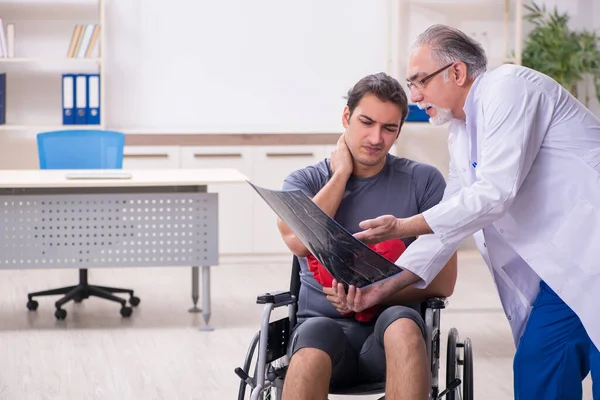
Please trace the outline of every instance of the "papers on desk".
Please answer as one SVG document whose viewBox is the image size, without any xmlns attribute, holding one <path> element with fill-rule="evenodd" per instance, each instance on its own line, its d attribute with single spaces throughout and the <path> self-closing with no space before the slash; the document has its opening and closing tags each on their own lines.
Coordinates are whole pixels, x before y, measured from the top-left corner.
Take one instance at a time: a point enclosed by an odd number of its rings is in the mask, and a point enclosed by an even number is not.
<svg viewBox="0 0 600 400">
<path fill-rule="evenodd" d="M 131 179 L 133 175 L 129 172 L 121 171 L 84 171 L 80 172 L 70 172 L 65 175 L 67 179 Z"/>
<path fill-rule="evenodd" d="M 339 283 L 363 288 L 402 272 L 401 268 L 378 253 L 356 238 L 322 210 L 307 196 L 301 190 L 279 191 L 262 188 L 249 183 L 263 199 L 288 226 L 298 238 Z"/>
</svg>

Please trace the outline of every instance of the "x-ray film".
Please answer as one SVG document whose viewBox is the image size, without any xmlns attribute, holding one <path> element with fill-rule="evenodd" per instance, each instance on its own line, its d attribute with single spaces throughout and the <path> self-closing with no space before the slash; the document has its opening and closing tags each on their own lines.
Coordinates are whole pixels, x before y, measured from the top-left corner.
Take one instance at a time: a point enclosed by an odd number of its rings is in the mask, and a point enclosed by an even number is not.
<svg viewBox="0 0 600 400">
<path fill-rule="evenodd" d="M 357 239 L 316 205 L 313 201 L 300 190 L 280 191 L 259 187 L 249 182 L 249 183 L 280 218 L 284 221 L 297 237 L 338 282 L 342 282 L 345 286 L 352 285 L 362 288 L 400 273 L 402 269 L 379 254 Z"/>
</svg>

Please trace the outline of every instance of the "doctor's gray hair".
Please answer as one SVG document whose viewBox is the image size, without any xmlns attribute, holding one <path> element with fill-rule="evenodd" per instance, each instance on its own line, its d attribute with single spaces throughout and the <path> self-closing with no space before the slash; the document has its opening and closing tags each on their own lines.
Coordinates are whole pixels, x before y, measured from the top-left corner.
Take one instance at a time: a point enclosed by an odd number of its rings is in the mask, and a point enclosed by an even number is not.
<svg viewBox="0 0 600 400">
<path fill-rule="evenodd" d="M 432 60 L 439 62 L 440 66 L 449 64 L 453 62 L 462 61 L 467 65 L 467 75 L 469 79 L 474 79 L 485 72 L 487 68 L 487 59 L 485 51 L 481 45 L 461 31 L 446 25 L 438 24 L 431 26 L 417 37 L 413 45 L 413 49 L 425 45 L 431 46 L 432 50 Z M 447 77 L 447 69 L 444 76 Z"/>
</svg>

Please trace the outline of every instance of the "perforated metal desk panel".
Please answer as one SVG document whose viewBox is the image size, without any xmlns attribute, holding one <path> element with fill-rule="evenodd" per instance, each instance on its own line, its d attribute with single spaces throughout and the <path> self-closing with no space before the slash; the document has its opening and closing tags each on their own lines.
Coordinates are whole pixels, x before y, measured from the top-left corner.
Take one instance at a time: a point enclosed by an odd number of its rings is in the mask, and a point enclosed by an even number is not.
<svg viewBox="0 0 600 400">
<path fill-rule="evenodd" d="M 102 173 L 95 171 L 27 170 L 9 170 L 0 172 L 0 269 L 40 268 L 67 268 L 185 266 L 192 266 L 192 312 L 198 312 L 199 266 L 203 267 L 203 288 L 202 311 L 207 326 L 210 315 L 210 266 L 218 264 L 218 197 L 216 193 L 206 193 L 208 184 L 245 182 L 246 178 L 234 169 L 176 169 L 172 170 L 150 170 L 114 171 L 129 174 L 130 178 L 103 179 Z"/>
</svg>

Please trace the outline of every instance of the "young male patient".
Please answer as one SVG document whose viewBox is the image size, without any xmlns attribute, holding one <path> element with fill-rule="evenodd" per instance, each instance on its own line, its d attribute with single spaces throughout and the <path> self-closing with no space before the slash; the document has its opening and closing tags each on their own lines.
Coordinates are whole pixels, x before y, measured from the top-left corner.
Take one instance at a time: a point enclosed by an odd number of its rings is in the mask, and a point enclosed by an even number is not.
<svg viewBox="0 0 600 400">
<path fill-rule="evenodd" d="M 360 384 L 386 381 L 386 399 L 427 399 L 429 394 L 429 368 L 424 337 L 424 322 L 418 310 L 421 302 L 431 297 L 452 295 L 456 279 L 456 254 L 427 289 L 406 288 L 364 314 L 354 315 L 347 310 L 336 308 L 330 276 L 326 276 L 310 253 L 283 221 L 279 220 L 278 227 L 287 246 L 299 259 L 301 267 L 301 284 L 298 302 L 298 324 L 289 343 L 291 358 L 284 385 L 283 399 L 326 399 L 329 391 Z M 350 90 L 342 116 L 342 123 L 345 129 L 330 157 L 314 165 L 292 172 L 283 183 L 283 190 L 300 189 L 322 209 L 351 233 L 358 232 L 360 221 L 388 214 L 403 218 L 421 213 L 439 202 L 443 197 L 445 182 L 440 172 L 432 166 L 397 157 L 388 153 L 397 138 L 408 111 L 407 97 L 398 81 L 384 73 L 364 77 Z M 417 238 L 407 238 L 393 248 L 398 254 Z M 313 277 L 313 272 L 322 274 L 317 276 L 322 285 Z"/>
</svg>

